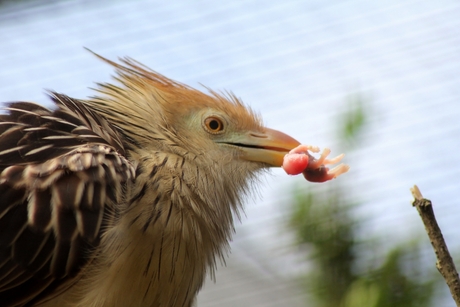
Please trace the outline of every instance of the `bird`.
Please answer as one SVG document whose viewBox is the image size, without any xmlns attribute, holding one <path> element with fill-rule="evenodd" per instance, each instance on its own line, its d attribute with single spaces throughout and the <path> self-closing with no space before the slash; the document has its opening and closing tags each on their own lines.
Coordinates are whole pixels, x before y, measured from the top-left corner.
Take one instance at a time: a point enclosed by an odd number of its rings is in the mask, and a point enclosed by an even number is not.
<svg viewBox="0 0 460 307">
<path fill-rule="evenodd" d="M 282 166 L 284 155 L 301 144 L 291 136 L 264 126 L 261 117 L 231 92 L 201 91 L 166 77 L 129 57 L 121 58 L 116 62 L 94 54 L 115 69 L 114 82 L 97 83 L 94 96 L 84 99 L 76 99 L 54 91 L 47 92 L 54 108 L 46 108 L 36 103 L 19 101 L 5 104 L 0 120 L 0 306 L 88 307 L 111 306 L 192 307 L 207 275 L 214 275 L 217 262 L 226 256 L 234 229 L 234 220 L 239 217 L 245 197 L 258 185 L 258 176 L 269 168 Z M 309 170 L 321 169 L 322 174 L 327 160 L 323 159 Z"/>
</svg>

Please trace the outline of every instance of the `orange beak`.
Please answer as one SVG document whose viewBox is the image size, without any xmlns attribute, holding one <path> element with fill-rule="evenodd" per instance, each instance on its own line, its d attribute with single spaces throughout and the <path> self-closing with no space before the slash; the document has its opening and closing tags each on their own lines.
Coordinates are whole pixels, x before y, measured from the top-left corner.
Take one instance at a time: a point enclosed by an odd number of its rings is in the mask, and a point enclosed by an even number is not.
<svg viewBox="0 0 460 307">
<path fill-rule="evenodd" d="M 238 146 L 241 152 L 241 158 L 250 161 L 261 162 L 266 163 L 273 167 L 282 167 L 284 156 L 291 150 L 301 144 L 298 141 L 288 135 L 276 130 L 265 128 L 264 133 L 256 132 L 249 132 L 246 134 L 239 137 L 231 143 L 231 145 Z"/>
</svg>

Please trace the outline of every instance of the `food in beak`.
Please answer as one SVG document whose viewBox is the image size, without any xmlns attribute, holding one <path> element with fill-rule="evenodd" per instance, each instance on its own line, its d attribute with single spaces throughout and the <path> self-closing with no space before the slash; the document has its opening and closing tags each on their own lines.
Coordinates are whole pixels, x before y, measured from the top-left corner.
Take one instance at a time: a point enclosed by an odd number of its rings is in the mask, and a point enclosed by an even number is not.
<svg viewBox="0 0 460 307">
<path fill-rule="evenodd" d="M 326 148 L 323 150 L 318 160 L 307 151 L 315 153 L 321 152 L 318 147 L 310 145 L 299 145 L 284 156 L 283 164 L 282 166 L 288 175 L 297 175 L 302 173 L 306 180 L 313 182 L 324 182 L 335 178 L 349 171 L 349 166 L 342 163 L 330 169 L 325 165 L 337 164 L 344 157 L 344 153 L 332 159 L 327 159 L 327 156 L 331 153 L 330 149 Z"/>
</svg>

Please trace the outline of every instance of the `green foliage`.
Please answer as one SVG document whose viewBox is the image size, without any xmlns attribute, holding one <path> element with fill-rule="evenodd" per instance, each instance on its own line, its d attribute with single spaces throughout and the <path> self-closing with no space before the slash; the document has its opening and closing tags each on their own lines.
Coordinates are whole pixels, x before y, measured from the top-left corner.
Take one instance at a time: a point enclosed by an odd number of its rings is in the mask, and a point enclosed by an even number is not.
<svg viewBox="0 0 460 307">
<path fill-rule="evenodd" d="M 364 129 L 367 125 L 368 120 L 368 116 L 370 112 L 370 107 L 369 100 L 361 94 L 357 93 L 349 96 L 346 100 L 346 108 L 343 112 L 338 119 L 339 126 L 338 129 L 338 137 L 344 144 L 347 150 L 357 146 L 362 134 Z"/>
<path fill-rule="evenodd" d="M 312 190 L 305 192 L 298 190 L 295 194 L 294 210 L 290 224 L 292 228 L 296 230 L 300 244 L 309 244 L 314 248 L 309 255 L 310 260 L 316 264 L 307 280 L 307 287 L 323 302 L 322 306 L 337 307 L 348 290 L 350 283 L 356 278 L 351 269 L 356 259 L 355 253 L 353 249 L 355 244 L 353 232 L 355 223 L 351 217 L 350 211 L 351 207 L 340 203 L 340 194 L 336 189 L 323 194 L 316 193 Z"/>
<path fill-rule="evenodd" d="M 434 293 L 434 289 L 435 283 L 434 279 L 422 276 L 423 264 L 417 260 L 420 255 L 420 250 L 416 243 L 415 246 L 399 246 L 390 251 L 386 256 L 385 262 L 377 269 L 370 269 L 364 274 L 357 277 L 350 286 L 339 307 L 421 307 L 430 306 L 431 300 Z"/>
<path fill-rule="evenodd" d="M 396 246 L 384 254 L 374 248 L 380 244 L 379 238 L 366 238 L 366 242 L 358 242 L 356 233 L 362 230 L 363 221 L 353 217 L 353 213 L 358 204 L 350 201 L 348 197 L 350 190 L 343 187 L 347 176 L 345 175 L 339 180 L 327 183 L 323 186 L 311 185 L 309 189 L 295 190 L 289 227 L 295 232 L 299 245 L 307 248 L 306 259 L 311 265 L 310 273 L 304 278 L 308 293 L 316 300 L 317 307 L 425 307 L 430 305 L 434 292 L 435 283 L 432 276 L 424 276 L 423 272 L 418 241 Z M 364 129 L 368 129 L 369 103 L 362 95 L 352 95 L 348 100 L 347 107 L 339 119 L 339 134 L 347 153 L 358 146 Z M 376 265 L 369 264 L 369 258 L 377 260 L 380 264 Z M 313 306 L 310 301 L 308 306 Z"/>
</svg>

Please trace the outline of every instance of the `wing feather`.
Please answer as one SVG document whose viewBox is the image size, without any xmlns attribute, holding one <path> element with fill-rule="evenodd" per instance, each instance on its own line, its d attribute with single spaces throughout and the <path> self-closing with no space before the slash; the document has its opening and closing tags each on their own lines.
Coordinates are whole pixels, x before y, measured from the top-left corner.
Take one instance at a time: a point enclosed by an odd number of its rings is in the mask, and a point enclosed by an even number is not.
<svg viewBox="0 0 460 307">
<path fill-rule="evenodd" d="M 33 190 L 30 194 L 28 205 L 28 217 L 29 225 L 33 228 L 39 230 L 43 232 L 47 232 L 53 227 L 51 216 L 51 205 L 50 207 L 51 199 L 51 195 L 48 190 Z"/>
<path fill-rule="evenodd" d="M 102 232 L 113 219 L 113 215 L 122 198 L 121 192 L 125 184 L 134 178 L 134 169 L 126 157 L 122 140 L 115 129 L 103 118 L 86 107 L 82 101 L 52 92 L 51 97 L 58 109 L 52 111 L 33 103 L 23 102 L 10 103 L 5 109 L 8 113 L 0 115 L 0 301 L 3 306 L 27 306 L 42 299 L 68 284 L 91 259 L 91 253 L 98 245 Z"/>
</svg>

